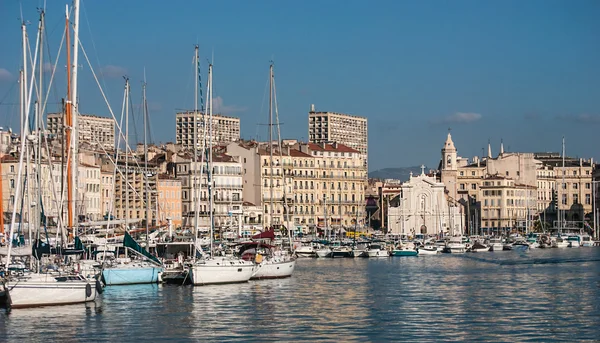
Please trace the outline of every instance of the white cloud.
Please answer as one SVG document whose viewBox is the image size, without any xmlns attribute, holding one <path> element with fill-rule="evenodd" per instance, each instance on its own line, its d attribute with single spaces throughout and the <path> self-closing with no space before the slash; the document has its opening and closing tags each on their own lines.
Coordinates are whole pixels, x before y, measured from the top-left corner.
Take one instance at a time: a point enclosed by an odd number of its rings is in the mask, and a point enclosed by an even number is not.
<svg viewBox="0 0 600 343">
<path fill-rule="evenodd" d="M 574 115 L 560 115 L 559 114 L 558 119 L 586 124 L 596 124 L 600 123 L 600 115 L 594 115 L 586 113 L 582 113 L 584 114 Z"/>
<path fill-rule="evenodd" d="M 51 73 L 54 67 L 50 62 L 45 62 L 42 68 L 44 73 Z"/>
<path fill-rule="evenodd" d="M 482 115 L 478 113 L 466 112 L 456 112 L 456 113 L 442 117 L 435 118 L 430 122 L 433 124 L 448 124 L 452 123 L 456 124 L 467 123 L 471 123 L 480 120 L 482 117 Z"/>
<path fill-rule="evenodd" d="M 13 77 L 11 72 L 4 68 L 0 68 L 0 81 L 7 81 L 12 80 Z"/>
<path fill-rule="evenodd" d="M 220 113 L 225 114 L 237 112 L 242 112 L 246 110 L 247 108 L 242 106 L 232 105 L 225 105 L 222 98 L 220 96 L 216 96 L 218 97 L 213 98 L 213 113 Z"/>
<path fill-rule="evenodd" d="M 100 67 L 100 72 L 104 77 L 111 78 L 119 78 L 125 76 L 127 73 L 127 69 L 123 67 L 112 65 L 107 65 L 101 68 Z"/>
</svg>

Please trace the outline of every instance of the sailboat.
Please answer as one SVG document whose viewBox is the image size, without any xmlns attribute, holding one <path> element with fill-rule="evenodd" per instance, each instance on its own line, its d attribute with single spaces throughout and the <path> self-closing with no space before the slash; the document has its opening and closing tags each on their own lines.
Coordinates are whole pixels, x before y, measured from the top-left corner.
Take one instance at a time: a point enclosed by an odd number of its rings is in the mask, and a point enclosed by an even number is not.
<svg viewBox="0 0 600 343">
<path fill-rule="evenodd" d="M 255 265 L 254 261 L 246 261 L 235 257 L 223 256 L 216 257 L 213 253 L 214 221 L 213 205 L 214 199 L 212 192 L 212 175 L 213 171 L 212 154 L 212 112 L 213 108 L 212 97 L 212 64 L 209 64 L 208 75 L 208 110 L 209 114 L 207 120 L 204 120 L 202 151 L 203 160 L 205 151 L 208 158 L 208 167 L 206 172 L 208 179 L 208 185 L 210 224 L 209 245 L 210 255 L 202 254 L 201 259 L 196 259 L 196 253 L 194 257 L 195 260 L 190 267 L 190 274 L 193 285 L 202 285 L 236 283 L 247 282 L 255 274 Z M 196 184 L 195 180 L 197 175 L 203 176 L 203 161 L 200 164 L 200 173 L 198 173 L 196 160 L 197 146 L 195 145 L 193 150 L 194 162 L 191 171 L 193 173 L 192 190 L 196 195 L 200 194 L 199 190 L 194 191 Z M 198 117 L 198 98 L 199 68 L 196 68 L 195 95 L 195 102 L 194 115 Z M 197 240 L 198 230 L 198 222 L 197 217 L 199 200 L 197 200 L 195 213 L 196 217 L 195 224 L 195 235 Z M 195 48 L 195 62 L 199 67 L 199 56 L 198 45 Z M 206 137 L 207 123 L 208 125 L 209 138 L 208 147 L 206 147 Z M 206 119 L 206 113 L 203 113 L 204 118 Z M 196 137 L 197 133 L 196 131 L 193 136 Z M 193 196 L 197 199 L 201 197 Z"/>
<path fill-rule="evenodd" d="M 265 255 L 254 261 L 257 263 L 257 268 L 253 279 L 266 279 L 290 277 L 293 273 L 296 263 L 296 257 L 283 250 L 263 249 Z M 273 64 L 271 64 L 269 70 L 270 98 L 269 109 L 269 138 L 270 164 L 273 165 L 273 141 L 272 137 L 273 115 L 273 103 L 275 103 L 275 107 L 276 121 L 278 133 L 278 142 L 282 142 L 279 129 L 279 118 L 278 114 L 273 69 Z M 290 210 L 284 211 L 287 220 L 288 238 L 290 234 L 289 215 Z M 284 200 L 284 207 L 287 203 L 285 177 L 283 178 Z M 282 147 L 279 146 L 280 161 L 282 158 Z M 273 185 L 273 173 L 270 173 L 271 182 L 268 184 Z M 273 202 L 273 196 L 271 196 L 269 201 Z M 269 231 L 273 234 L 272 241 L 274 238 L 274 231 Z M 292 246 L 290 241 L 290 247 Z"/>
<path fill-rule="evenodd" d="M 128 232 L 128 223 L 126 214 L 125 219 L 125 233 L 123 245 L 128 253 L 130 251 L 137 254 L 138 259 L 121 259 L 103 262 L 102 277 L 106 286 L 117 285 L 146 284 L 158 282 L 160 273 L 162 273 L 162 264 L 156 257 L 150 254 L 134 240 Z M 129 149 L 128 140 L 129 94 L 129 80 L 126 78 L 125 87 L 125 101 L 126 129 L 125 152 L 126 156 L 125 165 L 125 173 L 126 181 L 129 174 L 128 167 L 128 161 Z M 149 220 L 149 198 L 148 175 L 144 172 L 144 177 L 146 181 L 145 199 L 146 205 L 146 236 L 149 240 L 148 224 Z M 147 170 L 147 166 L 146 121 L 147 113 L 144 113 L 144 130 L 145 170 Z M 129 192 L 127 189 L 126 196 L 126 212 L 129 213 Z M 145 105 L 146 100 L 144 83 L 143 94 L 144 92 L 143 101 Z M 125 181 L 125 188 L 129 189 L 129 182 Z M 147 106 L 143 106 L 145 111 Z M 148 241 L 145 246 L 148 247 Z"/>
<path fill-rule="evenodd" d="M 40 267 L 41 263 L 33 270 L 27 268 L 22 264 L 16 266 L 11 263 L 11 256 L 16 224 L 15 219 L 19 196 L 15 196 L 8 240 L 9 244 L 5 265 L 5 275 L 0 292 L 4 292 L 4 298 L 5 306 L 13 308 L 73 304 L 95 301 L 97 292 L 101 292 L 101 284 L 88 279 L 67 266 L 57 269 L 53 267 Z M 77 97 L 77 65 L 79 38 L 78 34 L 79 22 L 79 0 L 74 0 L 73 12 L 74 46 L 74 52 L 72 64 L 67 69 L 68 93 L 67 108 L 67 123 L 75 122 L 68 131 L 70 135 L 66 134 L 68 149 L 75 149 L 75 140 L 77 136 L 77 128 L 76 121 L 78 109 L 75 104 Z M 22 91 L 22 103 L 21 114 L 23 121 L 21 129 L 21 145 L 16 190 L 15 194 L 26 193 L 20 189 L 24 181 L 24 157 L 29 154 L 26 143 L 32 135 L 28 135 L 31 94 L 34 78 L 32 73 L 29 92 L 27 88 L 27 71 L 28 57 L 26 53 L 27 39 L 26 24 L 22 23 L 23 43 L 23 71 L 21 79 Z M 66 15 L 67 59 L 70 64 L 69 23 L 69 12 L 67 7 Z M 70 195 L 77 196 L 70 178 L 69 181 L 69 200 L 74 200 L 68 204 L 73 205 L 75 199 Z M 44 18 L 44 10 L 40 15 L 40 29 L 38 33 L 40 42 L 43 36 Z M 74 168 L 75 164 L 72 157 L 68 163 L 69 176 L 75 177 Z M 69 205 L 69 225 L 72 229 L 75 215 Z M 39 68 L 42 75 L 42 53 L 40 53 Z M 34 220 L 36 228 L 40 225 L 40 217 Z M 32 65 L 37 65 L 37 51 Z M 39 138 L 39 123 L 35 122 Z M 39 80 L 41 89 L 42 83 L 41 75 Z M 40 98 L 39 104 L 45 103 Z M 39 111 L 40 116 L 44 111 Z"/>
</svg>

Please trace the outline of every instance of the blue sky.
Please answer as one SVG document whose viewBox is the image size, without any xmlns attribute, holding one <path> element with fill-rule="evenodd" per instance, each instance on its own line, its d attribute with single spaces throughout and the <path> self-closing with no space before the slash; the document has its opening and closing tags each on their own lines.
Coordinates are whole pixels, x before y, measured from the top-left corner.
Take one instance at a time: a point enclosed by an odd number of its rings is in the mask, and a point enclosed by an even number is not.
<svg viewBox="0 0 600 343">
<path fill-rule="evenodd" d="M 479 155 L 490 139 L 495 155 L 502 138 L 507 151 L 561 151 L 561 136 L 566 135 L 568 155 L 599 159 L 600 96 L 600 1 L 560 1 L 332 1 L 150 1 L 82 0 L 81 42 L 102 82 L 115 114 L 120 113 L 124 74 L 131 78 L 134 103 L 140 103 L 144 67 L 147 77 L 152 136 L 155 142 L 174 141 L 176 109 L 193 109 L 193 50 L 196 43 L 200 45 L 203 72 L 214 53 L 214 94 L 223 113 L 241 117 L 243 137 L 265 139 L 268 116 L 266 89 L 269 61 L 274 59 L 282 136 L 307 139 L 307 113 L 311 103 L 319 110 L 356 114 L 369 118 L 370 169 L 426 164 L 435 168 L 449 126 L 460 155 L 469 157 Z M 16 79 L 21 66 L 20 5 L 29 24 L 30 40 L 35 40 L 39 1 L 5 1 L 0 6 L 0 126 L 18 126 Z M 80 111 L 106 116 L 110 115 L 82 53 L 80 57 Z M 47 9 L 48 44 L 53 58 L 57 55 L 64 23 L 64 1 L 52 0 Z M 58 75 L 47 108 L 56 110 L 65 88 L 63 75 Z M 58 70 L 64 75 L 64 48 Z"/>
</svg>

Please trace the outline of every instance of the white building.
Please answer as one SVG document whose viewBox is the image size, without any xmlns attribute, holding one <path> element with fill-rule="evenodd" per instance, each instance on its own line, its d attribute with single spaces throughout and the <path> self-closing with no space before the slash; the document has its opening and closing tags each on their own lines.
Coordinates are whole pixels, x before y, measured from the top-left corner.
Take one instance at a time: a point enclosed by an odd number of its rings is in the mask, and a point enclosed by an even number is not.
<svg viewBox="0 0 600 343">
<path fill-rule="evenodd" d="M 78 128 L 78 143 L 87 143 L 95 147 L 101 147 L 109 151 L 115 149 L 115 128 L 114 121 L 112 118 L 86 114 L 79 114 L 77 118 Z M 63 131 L 63 113 L 50 113 L 47 117 L 47 128 L 50 133 L 56 137 L 58 141 L 62 141 Z"/>
<path fill-rule="evenodd" d="M 199 148 L 202 146 L 202 138 L 204 135 L 203 121 L 205 120 L 203 113 L 197 111 L 195 116 L 193 112 L 181 112 L 176 114 L 176 143 L 186 149 L 192 148 L 194 144 L 194 135 L 196 135 L 196 142 Z M 212 140 L 213 144 L 227 143 L 239 141 L 240 137 L 240 118 L 226 116 L 218 114 L 213 114 L 212 119 Z"/>
<path fill-rule="evenodd" d="M 463 233 L 463 222 L 461 210 L 461 206 L 450 201 L 446 195 L 444 183 L 438 182 L 435 177 L 429 176 L 424 173 L 424 166 L 421 175 L 415 176 L 411 175 L 409 180 L 401 185 L 401 194 L 390 202 L 387 227 L 390 233 L 412 236 L 419 234 L 436 235 L 442 232 L 446 235 L 458 235 Z"/>
</svg>

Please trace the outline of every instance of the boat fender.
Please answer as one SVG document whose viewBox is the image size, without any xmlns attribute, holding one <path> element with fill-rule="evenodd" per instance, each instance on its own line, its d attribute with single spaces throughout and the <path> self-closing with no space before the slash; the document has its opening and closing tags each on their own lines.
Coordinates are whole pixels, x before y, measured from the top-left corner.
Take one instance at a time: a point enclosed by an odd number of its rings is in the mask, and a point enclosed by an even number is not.
<svg viewBox="0 0 600 343">
<path fill-rule="evenodd" d="M 92 289 L 90 284 L 88 282 L 86 285 L 86 298 L 87 298 L 91 297 L 92 293 Z"/>
<path fill-rule="evenodd" d="M 95 285 L 96 290 L 97 294 L 102 294 L 103 292 L 103 287 L 101 282 L 99 281 L 101 280 L 96 280 Z"/>
<path fill-rule="evenodd" d="M 263 256 L 261 254 L 257 254 L 255 258 L 255 262 L 258 264 L 260 264 L 263 260 Z"/>
</svg>

